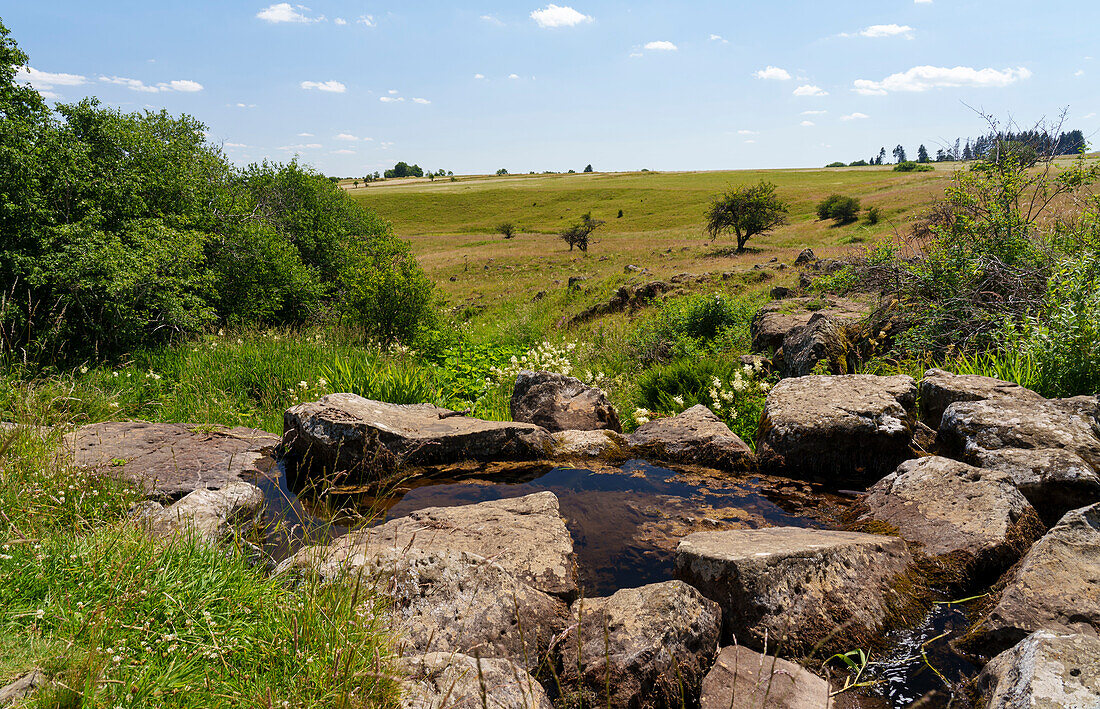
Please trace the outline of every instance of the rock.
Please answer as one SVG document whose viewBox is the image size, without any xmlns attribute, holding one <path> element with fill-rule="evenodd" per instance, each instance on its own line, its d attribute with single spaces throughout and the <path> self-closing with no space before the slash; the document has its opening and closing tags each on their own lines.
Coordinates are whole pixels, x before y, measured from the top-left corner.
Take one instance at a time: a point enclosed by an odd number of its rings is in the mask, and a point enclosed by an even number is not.
<svg viewBox="0 0 1100 709">
<path fill-rule="evenodd" d="M 846 326 L 863 319 L 867 315 L 868 306 L 857 301 L 832 297 L 802 297 L 786 299 L 769 303 L 756 312 L 750 324 L 751 344 L 752 351 L 761 353 L 775 350 L 783 347 L 785 337 L 792 331 L 806 326 L 814 315 L 819 313 L 828 317 L 839 326 Z"/>
<path fill-rule="evenodd" d="M 1009 448 L 1033 449 L 1054 448 L 1067 450 L 1079 456 L 1095 470 L 1100 468 L 1100 403 L 1095 396 L 1080 396 L 1068 399 L 1054 399 L 1037 401 L 1016 399 L 996 399 L 968 402 L 956 402 L 947 407 L 941 420 L 938 439 L 944 449 L 969 459 L 978 457 L 982 451 Z"/>
<path fill-rule="evenodd" d="M 0 687 L 0 707 L 6 707 L 15 704 L 28 697 L 37 689 L 45 684 L 47 680 L 46 675 L 38 669 L 32 669 L 8 684 Z"/>
<path fill-rule="evenodd" d="M 722 606 L 724 636 L 756 650 L 798 656 L 819 650 L 829 653 L 867 645 L 887 623 L 890 609 L 898 600 L 892 585 L 912 560 L 902 538 L 849 532 L 784 527 L 692 533 L 681 540 L 676 552 L 676 575 Z"/>
<path fill-rule="evenodd" d="M 641 270 L 638 266 L 632 264 L 628 264 L 623 268 L 625 273 L 637 272 Z"/>
<path fill-rule="evenodd" d="M 606 461 L 626 460 L 629 447 L 628 439 L 621 434 L 610 431 L 579 431 L 569 430 L 552 434 L 554 442 L 551 455 L 556 460 L 576 458 L 594 458 Z"/>
<path fill-rule="evenodd" d="M 572 612 L 575 622 L 554 644 L 558 678 L 563 686 L 578 689 L 585 701 L 583 705 L 652 709 L 681 707 L 683 696 L 697 696 L 705 673 L 717 648 L 722 616 L 717 605 L 686 584 L 678 581 L 669 581 L 631 589 L 623 589 L 606 598 L 580 599 L 573 604 Z M 611 696 L 607 699 L 608 685 Z"/>
<path fill-rule="evenodd" d="M 524 370 L 517 375 L 510 403 L 511 416 L 514 421 L 538 425 L 552 432 L 571 430 L 609 430 L 621 433 L 621 425 L 614 407 L 603 391 L 587 385 L 575 378 L 549 372 L 535 372 Z"/>
<path fill-rule="evenodd" d="M 785 299 L 791 297 L 794 293 L 790 288 L 783 286 L 776 286 L 771 289 L 770 294 L 771 298 L 775 300 Z"/>
<path fill-rule="evenodd" d="M 538 665 L 549 647 L 552 638 L 570 623 L 568 607 L 562 600 L 537 590 L 518 580 L 500 566 L 480 556 L 466 552 L 371 545 L 347 561 L 342 577 L 353 581 L 361 575 L 375 584 L 375 589 L 393 604 L 389 609 L 396 652 L 403 655 L 433 652 L 457 652 L 478 657 L 502 657 L 532 668 Z"/>
<path fill-rule="evenodd" d="M 780 376 L 784 378 L 806 376 L 814 371 L 819 362 L 827 362 L 829 373 L 842 374 L 848 371 L 847 353 L 851 349 L 849 339 L 843 324 L 824 313 L 814 313 L 805 326 L 789 330 L 783 340 L 781 355 L 777 352 L 776 359 L 780 361 Z"/>
<path fill-rule="evenodd" d="M 734 646 L 721 649 L 713 667 L 703 681 L 699 709 L 831 709 L 835 704 L 829 699 L 832 688 L 827 681 L 814 675 L 795 663 L 772 656 L 761 655 L 743 646 Z"/>
<path fill-rule="evenodd" d="M 596 317 L 616 312 L 634 311 L 649 303 L 659 295 L 675 288 L 672 284 L 659 281 L 655 281 L 633 287 L 621 286 L 607 302 L 596 304 L 571 317 L 563 317 L 558 324 L 560 328 L 585 322 Z"/>
<path fill-rule="evenodd" d="M 480 659 L 457 653 L 434 652 L 401 660 L 402 690 L 401 709 L 553 709 L 544 690 L 522 667 L 506 659 L 488 658 Z"/>
<path fill-rule="evenodd" d="M 488 421 L 457 415 L 452 411 L 427 404 L 398 405 L 370 400 L 353 394 L 337 393 L 324 396 L 319 401 L 300 404 L 287 410 L 284 416 L 283 446 L 287 456 L 297 463 L 298 471 L 319 478 L 337 475 L 368 481 L 378 480 L 400 468 L 449 464 L 467 460 L 492 461 L 536 460 L 546 457 L 552 445 L 551 435 L 544 428 L 524 423 Z"/>
<path fill-rule="evenodd" d="M 704 405 L 698 404 L 675 416 L 653 420 L 638 428 L 628 439 L 634 455 L 640 457 L 648 456 L 663 461 L 699 465 L 726 470 L 741 470 L 750 468 L 754 460 L 753 451 Z"/>
<path fill-rule="evenodd" d="M 587 277 L 579 276 L 572 276 L 568 278 L 567 288 L 571 290 L 576 288 L 580 288 L 580 284 L 587 280 Z"/>
<path fill-rule="evenodd" d="M 81 427 L 66 437 L 66 447 L 72 451 L 74 463 L 81 467 L 118 475 L 141 486 L 151 498 L 167 501 L 179 499 L 195 490 L 217 489 L 239 480 L 254 481 L 270 474 L 274 467 L 273 452 L 280 440 L 277 436 L 257 429 L 136 422 L 99 423 Z"/>
<path fill-rule="evenodd" d="M 739 361 L 741 365 L 753 368 L 754 371 L 760 373 L 767 373 L 771 371 L 772 364 L 770 360 L 763 356 L 755 354 L 744 354 L 739 357 Z"/>
<path fill-rule="evenodd" d="M 938 557 L 957 573 L 956 579 L 964 584 L 979 580 L 993 581 L 1019 558 L 1034 541 L 1041 536 L 1044 528 L 1033 508 L 1016 488 L 1011 478 L 1004 473 L 976 468 L 955 460 L 934 456 L 904 462 L 896 470 L 871 487 L 863 502 L 869 510 L 860 520 L 875 520 L 889 524 L 908 542 L 919 544 L 921 552 L 932 557 Z"/>
<path fill-rule="evenodd" d="M 993 655 L 1002 652 L 1035 631 L 1044 630 L 1059 633 L 1078 633 L 1096 637 L 1100 632 L 1100 503 L 1068 513 L 1031 548 L 1021 561 L 1002 581 L 1003 590 L 992 609 L 982 617 L 960 642 L 961 646 L 976 654 Z"/>
<path fill-rule="evenodd" d="M 870 375 L 816 376 L 782 379 L 768 394 L 758 434 L 757 451 L 762 469 L 775 474 L 819 479 L 835 487 L 848 487 L 877 481 L 910 456 L 916 386 L 912 378 L 900 375 L 883 377 Z"/>
<path fill-rule="evenodd" d="M 812 249 L 808 248 L 804 248 L 798 255 L 795 260 L 795 265 L 799 265 L 808 264 L 816 260 L 816 257 Z"/>
<path fill-rule="evenodd" d="M 919 392 L 922 420 L 933 428 L 938 428 L 944 412 L 949 405 L 956 402 L 979 401 L 993 399 L 1012 399 L 1024 402 L 1036 402 L 1044 400 L 1038 393 L 1017 384 L 993 378 L 976 375 L 958 375 L 939 369 L 928 369 L 919 383 Z"/>
<path fill-rule="evenodd" d="M 1032 634 L 1015 646 L 994 658 L 983 670 L 977 681 L 977 687 L 985 699 L 984 709 L 1094 709 L 1100 706 L 1100 638 L 1077 634 L 1063 635 L 1041 631 Z"/>
<path fill-rule="evenodd" d="M 292 567 L 317 569 L 324 577 L 335 576 L 350 560 L 369 558 L 368 550 L 379 547 L 405 548 L 414 546 L 424 550 L 464 551 L 492 560 L 520 580 L 545 593 L 570 599 L 577 594 L 577 578 L 572 539 L 559 513 L 558 500 L 553 493 L 546 491 L 525 496 L 452 507 L 428 507 L 375 527 L 356 531 L 340 537 L 328 545 L 303 549 L 280 566 L 281 571 Z"/>
<path fill-rule="evenodd" d="M 198 539 L 210 541 L 221 540 L 252 527 L 258 519 L 264 504 L 264 493 L 257 486 L 241 481 L 233 481 L 218 489 L 198 489 L 188 494 L 168 507 L 164 507 L 154 502 L 147 502 L 136 515 L 154 535 L 165 538 L 177 535 L 193 535 Z"/>
<path fill-rule="evenodd" d="M 1018 489 L 1036 510 L 1046 525 L 1053 526 L 1066 512 L 1100 501 L 1100 475 L 1087 463 L 1076 454 L 1066 450 L 1051 448 L 1029 450 L 1008 448 L 990 451 L 978 450 L 973 457 L 973 463 L 979 467 L 1001 471 L 1009 475 Z"/>
</svg>

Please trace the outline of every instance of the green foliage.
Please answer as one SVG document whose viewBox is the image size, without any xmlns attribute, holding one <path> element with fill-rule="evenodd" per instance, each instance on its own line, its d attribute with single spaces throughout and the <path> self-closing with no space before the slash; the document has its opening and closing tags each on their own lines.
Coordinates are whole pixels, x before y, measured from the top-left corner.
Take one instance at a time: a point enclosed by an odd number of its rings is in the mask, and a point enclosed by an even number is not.
<svg viewBox="0 0 1100 709">
<path fill-rule="evenodd" d="M 825 167 L 828 168 L 844 167 L 847 165 L 841 161 L 836 161 L 826 165 Z"/>
<path fill-rule="evenodd" d="M 849 163 L 848 166 L 853 167 L 867 166 L 870 164 L 865 160 L 860 159 Z"/>
<path fill-rule="evenodd" d="M 865 217 L 865 223 L 868 225 L 876 225 L 880 219 L 880 209 L 876 206 L 870 206 L 872 207 L 867 207 Z"/>
<path fill-rule="evenodd" d="M 734 233 L 736 237 L 738 252 L 744 251 L 744 245 L 753 236 L 766 233 L 787 222 L 788 205 L 777 196 L 775 184 L 762 180 L 758 184 L 731 188 L 714 200 L 705 215 L 705 229 L 713 240 L 724 233 Z"/>
<path fill-rule="evenodd" d="M 593 171 L 593 167 L 591 164 L 587 164 L 583 171 L 585 173 L 592 173 Z"/>
<path fill-rule="evenodd" d="M 559 235 L 561 239 L 567 243 L 571 252 L 574 246 L 586 253 L 590 242 L 590 237 L 593 231 L 606 223 L 602 220 L 597 220 L 592 217 L 591 212 L 586 212 L 578 223 L 572 225 L 561 231 Z"/>
<path fill-rule="evenodd" d="M 505 239 L 510 239 L 514 237 L 516 230 L 515 225 L 511 222 L 503 222 L 497 226 L 497 232 L 504 236 Z"/>
<path fill-rule="evenodd" d="M 860 199 L 836 194 L 831 194 L 819 203 L 816 208 L 817 215 L 820 220 L 831 219 L 838 225 L 848 224 L 857 220 L 860 209 Z"/>
<path fill-rule="evenodd" d="M 667 361 L 681 357 L 692 357 L 702 351 L 747 351 L 749 343 L 749 324 L 760 302 L 754 298 L 732 298 L 726 295 L 715 293 L 710 295 L 697 294 L 664 301 L 656 312 L 640 324 L 629 336 L 628 343 L 631 350 L 643 364 Z"/>
<path fill-rule="evenodd" d="M 858 275 L 849 265 L 835 271 L 821 275 L 814 279 L 811 285 L 811 290 L 816 293 L 826 293 L 843 294 L 852 289 L 858 283 Z"/>
<path fill-rule="evenodd" d="M 901 161 L 893 167 L 893 172 L 929 172 L 934 170 L 934 167 L 930 164 L 911 161 Z"/>
<path fill-rule="evenodd" d="M 505 176 L 509 174 L 508 170 L 504 168 L 501 168 L 497 170 L 495 174 L 498 176 Z"/>
<path fill-rule="evenodd" d="M 410 165 L 402 161 L 395 164 L 395 168 L 385 170 L 383 176 L 388 179 L 391 178 L 416 177 L 424 177 L 423 169 L 416 165 Z"/>
</svg>

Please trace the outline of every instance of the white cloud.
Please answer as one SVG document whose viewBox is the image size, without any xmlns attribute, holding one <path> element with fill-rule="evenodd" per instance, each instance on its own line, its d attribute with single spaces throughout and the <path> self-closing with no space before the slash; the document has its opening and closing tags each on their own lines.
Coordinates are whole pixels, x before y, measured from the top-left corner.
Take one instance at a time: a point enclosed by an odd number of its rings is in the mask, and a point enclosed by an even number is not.
<svg viewBox="0 0 1100 709">
<path fill-rule="evenodd" d="M 77 86 L 87 83 L 86 76 L 64 73 L 53 73 L 38 70 L 28 66 L 22 66 L 16 72 L 15 80 L 28 83 L 37 90 L 48 90 L 60 86 Z"/>
<path fill-rule="evenodd" d="M 657 51 L 675 51 L 679 48 L 675 44 L 669 41 L 661 40 L 656 41 L 652 41 L 645 44 L 644 47 L 646 50 Z"/>
<path fill-rule="evenodd" d="M 325 82 L 303 81 L 299 84 L 302 89 L 310 90 L 314 89 L 325 92 L 342 93 L 346 92 L 346 86 L 340 82 L 334 80 L 324 81 Z"/>
<path fill-rule="evenodd" d="M 1085 73 L 1083 69 L 1080 69 L 1073 73 L 1074 77 L 1079 77 L 1084 75 Z"/>
<path fill-rule="evenodd" d="M 901 35 L 911 39 L 914 28 L 907 25 L 889 24 L 881 24 L 867 27 L 859 31 L 860 36 L 872 38 L 891 37 Z"/>
<path fill-rule="evenodd" d="M 709 36 L 709 41 L 717 41 L 724 44 L 728 44 L 728 40 L 727 40 L 720 35 L 711 33 Z"/>
<path fill-rule="evenodd" d="M 793 91 L 793 95 L 798 96 L 824 96 L 829 94 L 827 92 L 815 85 L 804 84 L 799 86 Z"/>
<path fill-rule="evenodd" d="M 335 139 L 345 141 L 357 141 L 361 139 L 354 135 L 346 133 L 340 133 L 335 136 Z"/>
<path fill-rule="evenodd" d="M 364 14 L 359 17 L 356 21 L 358 24 L 362 24 L 368 27 L 375 27 L 376 23 L 375 19 L 372 15 Z"/>
<path fill-rule="evenodd" d="M 385 103 L 403 102 L 405 98 L 401 97 L 383 96 L 378 99 L 382 102 Z"/>
<path fill-rule="evenodd" d="M 513 73 L 508 76 L 509 79 L 516 80 L 520 79 L 520 75 Z"/>
<path fill-rule="evenodd" d="M 301 5 L 294 6 L 286 2 L 273 4 L 257 13 L 256 17 L 270 23 L 305 23 L 318 22 L 324 18 L 310 18 L 298 10 L 309 10 Z"/>
<path fill-rule="evenodd" d="M 787 71 L 781 68 L 769 65 L 764 69 L 756 71 L 753 75 L 755 78 L 773 80 L 790 80 L 791 76 Z"/>
<path fill-rule="evenodd" d="M 756 143 L 756 140 L 752 139 L 748 139 L 743 142 L 747 144 L 752 144 Z"/>
<path fill-rule="evenodd" d="M 338 17 L 334 19 L 334 24 L 340 26 L 346 25 L 347 21 L 342 18 Z"/>
<path fill-rule="evenodd" d="M 480 73 L 476 73 L 474 76 L 475 81 L 476 80 L 484 80 L 485 76 L 484 75 Z"/>
<path fill-rule="evenodd" d="M 639 58 L 644 56 L 645 55 L 641 52 L 631 52 L 629 55 L 630 58 Z"/>
<path fill-rule="evenodd" d="M 815 126 L 815 123 L 811 121 L 807 120 L 804 120 L 800 122 L 800 126 L 805 127 L 810 127 Z"/>
<path fill-rule="evenodd" d="M 932 0 L 915 0 L 913 1 L 917 4 L 930 4 L 934 1 Z"/>
<path fill-rule="evenodd" d="M 355 154 L 355 150 L 345 149 L 337 149 L 339 150 L 330 151 L 331 154 L 346 155 L 351 155 Z"/>
<path fill-rule="evenodd" d="M 296 135 L 298 135 L 298 137 L 314 137 L 314 134 L 307 132 L 302 132 Z"/>
<path fill-rule="evenodd" d="M 223 146 L 230 148 L 243 148 L 248 147 L 246 144 L 227 142 Z"/>
<path fill-rule="evenodd" d="M 853 113 L 842 116 L 841 120 L 848 121 L 855 120 L 866 119 L 870 116 L 860 112 L 853 112 Z"/>
<path fill-rule="evenodd" d="M 189 80 L 175 80 L 168 82 L 162 82 L 155 85 L 147 85 L 143 81 L 131 78 L 114 76 L 102 76 L 98 78 L 102 82 L 123 86 L 131 90 L 148 93 L 154 93 L 172 91 L 190 93 L 201 91 L 204 87 L 200 83 Z"/>
<path fill-rule="evenodd" d="M 309 143 L 307 144 L 301 144 L 279 147 L 278 150 L 289 151 L 294 151 L 306 149 L 318 149 L 322 147 L 322 145 L 317 143 Z"/>
<path fill-rule="evenodd" d="M 431 103 L 431 101 L 427 99 L 414 97 L 412 100 L 415 103 L 423 105 L 427 105 Z"/>
<path fill-rule="evenodd" d="M 741 129 L 736 132 L 740 135 L 754 135 L 758 134 L 758 131 L 751 130 L 747 129 Z"/>
<path fill-rule="evenodd" d="M 486 14 L 486 15 L 479 16 L 481 20 L 490 24 L 497 26 L 504 26 L 503 22 L 494 16 Z"/>
<path fill-rule="evenodd" d="M 1020 67 L 1013 69 L 997 70 L 992 68 L 976 69 L 970 67 L 958 66 L 953 68 L 924 65 L 914 67 L 904 72 L 893 74 L 878 82 L 859 78 L 854 83 L 854 92 L 865 95 L 884 95 L 890 92 L 921 92 L 936 88 L 975 87 L 1004 87 L 1021 80 L 1029 78 L 1032 74 L 1026 67 Z"/>
<path fill-rule="evenodd" d="M 257 104 L 248 104 L 241 102 L 239 102 L 234 105 L 238 108 L 255 108 Z"/>
<path fill-rule="evenodd" d="M 1090 113 L 1082 117 L 1085 119 L 1090 119 L 1096 117 L 1097 114 L 1094 112 L 1090 112 Z"/>
<path fill-rule="evenodd" d="M 825 110 L 805 110 L 800 113 L 800 115 L 822 115 L 828 112 Z"/>
<path fill-rule="evenodd" d="M 532 11 L 529 16 L 541 27 L 546 28 L 571 27 L 579 24 L 593 21 L 592 17 L 579 12 L 570 6 L 560 6 L 553 4 L 549 4 L 545 8 Z"/>
<path fill-rule="evenodd" d="M 203 90 L 203 85 L 197 82 L 189 80 L 174 80 L 169 82 L 167 86 L 172 90 L 180 92 L 197 92 Z M 159 84 L 160 87 L 165 90 L 170 90 L 163 84 Z"/>
</svg>

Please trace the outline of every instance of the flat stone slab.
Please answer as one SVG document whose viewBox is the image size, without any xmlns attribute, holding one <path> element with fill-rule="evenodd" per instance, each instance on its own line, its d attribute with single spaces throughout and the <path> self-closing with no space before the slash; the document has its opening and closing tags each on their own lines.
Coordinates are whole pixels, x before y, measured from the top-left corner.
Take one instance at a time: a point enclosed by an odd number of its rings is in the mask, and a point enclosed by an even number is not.
<svg viewBox="0 0 1100 709">
<path fill-rule="evenodd" d="M 681 540 L 676 553 L 676 575 L 722 606 L 725 636 L 756 650 L 774 653 L 776 647 L 784 654 L 796 656 L 819 650 L 829 653 L 866 645 L 885 625 L 891 604 L 899 601 L 893 588 L 896 579 L 912 561 L 904 541 L 898 537 L 789 527 L 692 533 Z"/>
<path fill-rule="evenodd" d="M 722 615 L 717 604 L 705 598 L 695 589 L 679 581 L 666 581 L 637 588 L 623 589 L 605 598 L 580 599 L 572 605 L 573 623 L 555 642 L 556 674 L 563 686 L 576 689 L 586 700 L 583 706 L 635 707 L 639 709 L 671 708 L 682 706 L 681 697 L 696 697 L 704 676 L 717 649 Z"/>
<path fill-rule="evenodd" d="M 978 468 L 947 458 L 933 456 L 903 462 L 895 471 L 871 487 L 862 502 L 869 509 L 860 520 L 875 520 L 892 525 L 907 542 L 919 544 L 922 553 L 934 557 L 950 557 L 950 566 L 959 568 L 959 581 L 965 585 L 977 580 L 993 581 L 1020 557 L 1044 531 L 1038 516 L 1007 474 Z"/>
<path fill-rule="evenodd" d="M 72 452 L 74 463 L 81 467 L 118 475 L 141 486 L 152 499 L 176 500 L 195 490 L 220 488 L 234 481 L 252 481 L 269 474 L 274 464 L 272 454 L 279 441 L 278 436 L 256 429 L 183 424 L 166 424 L 135 421 L 102 423 L 83 426 L 67 436 L 65 444 Z"/>
<path fill-rule="evenodd" d="M 959 375 L 936 368 L 927 370 L 919 383 L 919 391 L 922 421 L 934 429 L 939 427 L 944 412 L 951 403 L 990 400 L 1011 400 L 1023 403 L 1044 401 L 1044 397 L 1033 391 L 1017 384 L 994 378 L 977 375 Z"/>
<path fill-rule="evenodd" d="M 971 652 L 988 656 L 995 655 L 1018 643 L 1031 633 L 1040 630 L 1064 634 L 1100 635 L 1100 503 L 1068 513 L 1036 543 L 1003 581 L 1003 589 L 996 603 L 961 640 L 960 644 Z"/>
<path fill-rule="evenodd" d="M 452 411 L 429 404 L 398 405 L 366 399 L 353 394 L 338 393 L 324 396 L 319 401 L 300 404 L 287 410 L 284 415 L 283 447 L 286 455 L 296 461 L 299 472 L 313 477 L 338 476 L 367 481 L 379 479 L 399 469 L 452 464 L 463 461 L 500 461 L 537 460 L 547 457 L 553 444 L 549 431 L 531 424 L 482 420 L 458 415 Z"/>
<path fill-rule="evenodd" d="M 986 709 L 1094 709 L 1100 706 L 1100 638 L 1077 634 L 1058 634 L 1040 630 L 1030 635 L 1014 647 L 997 656 L 986 665 L 977 681 L 978 689 L 986 699 L 983 705 Z"/>
<path fill-rule="evenodd" d="M 755 457 L 750 447 L 735 434 L 706 405 L 698 404 L 675 416 L 653 420 L 640 427 L 628 437 L 632 455 L 676 463 L 699 465 L 724 470 L 742 470 L 750 468 L 753 464 Z"/>
<path fill-rule="evenodd" d="M 842 375 L 832 376 L 814 375 L 781 380 L 768 394 L 758 434 L 757 448 L 761 469 L 772 474 L 814 479 L 838 487 L 859 486 L 875 482 L 893 470 L 904 460 L 912 456 L 910 446 L 913 433 L 913 412 L 917 392 L 915 380 L 907 376 Z"/>
<path fill-rule="evenodd" d="M 979 467 L 1000 471 L 1008 475 L 1019 490 L 1037 511 L 1045 524 L 1052 527 L 1066 512 L 1100 501 L 1100 474 L 1079 456 L 1071 451 L 1055 448 L 1030 449 L 1008 448 L 990 451 L 979 450 L 972 457 L 972 462 Z"/>
<path fill-rule="evenodd" d="M 626 436 L 612 431 L 602 430 L 568 430 L 554 433 L 551 457 L 556 460 L 581 459 L 595 459 L 612 462 L 628 459 L 629 442 Z"/>
<path fill-rule="evenodd" d="M 517 376 L 510 404 L 512 421 L 535 424 L 553 432 L 571 430 L 608 430 L 621 433 L 621 426 L 617 412 L 605 393 L 598 389 L 587 385 L 575 378 L 556 373 L 522 370 Z"/>
<path fill-rule="evenodd" d="M 720 651 L 714 665 L 703 681 L 699 709 L 832 709 L 837 705 L 830 697 L 832 688 L 829 682 L 811 673 L 795 663 L 773 656 L 766 656 L 742 646 L 725 647 Z"/>
<path fill-rule="evenodd" d="M 405 677 L 402 681 L 401 709 L 553 709 L 542 687 L 520 666 L 506 659 L 478 658 L 456 653 L 437 652 L 401 659 L 399 667 Z"/>
<path fill-rule="evenodd" d="M 428 507 L 378 526 L 350 533 L 335 540 L 330 545 L 304 548 L 280 567 L 312 568 L 325 576 L 337 575 L 349 565 L 362 565 L 381 548 L 385 548 L 460 551 L 475 554 L 498 564 L 518 579 L 543 592 L 568 599 L 575 597 L 578 590 L 572 539 L 560 515 L 557 497 L 552 492 L 541 492 L 525 496 L 452 507 Z"/>
</svg>

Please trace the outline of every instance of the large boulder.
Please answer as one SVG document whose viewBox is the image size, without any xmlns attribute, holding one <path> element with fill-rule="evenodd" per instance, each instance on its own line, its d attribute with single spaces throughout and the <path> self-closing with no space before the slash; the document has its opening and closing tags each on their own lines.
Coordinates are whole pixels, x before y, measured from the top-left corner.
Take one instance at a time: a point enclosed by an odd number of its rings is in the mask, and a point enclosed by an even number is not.
<svg viewBox="0 0 1100 709">
<path fill-rule="evenodd" d="M 587 385 L 575 378 L 550 372 L 535 372 L 524 370 L 517 375 L 513 394 L 510 401 L 511 416 L 514 421 L 538 425 L 552 432 L 572 430 L 586 431 L 593 430 L 608 430 L 621 433 L 621 426 L 617 412 L 605 393 L 598 389 Z"/>
<path fill-rule="evenodd" d="M 326 576 L 337 575 L 349 565 L 362 565 L 380 546 L 402 549 L 414 546 L 423 550 L 444 550 L 468 552 L 492 560 L 520 580 L 543 592 L 569 599 L 577 594 L 577 575 L 571 536 L 560 515 L 557 496 L 547 491 L 525 496 L 454 507 L 428 507 L 378 526 L 349 533 L 324 546 L 308 547 L 286 561 L 281 566 L 313 569 Z"/>
<path fill-rule="evenodd" d="M 1078 634 L 1058 634 L 1040 630 L 1030 635 L 1014 647 L 997 656 L 985 666 L 977 681 L 978 689 L 984 700 L 981 706 L 985 709 L 1094 709 L 1100 706 L 1100 641 L 1097 637 Z"/>
<path fill-rule="evenodd" d="M 360 480 L 376 480 L 400 468 L 449 464 L 468 460 L 485 461 L 537 460 L 546 457 L 552 446 L 551 434 L 541 427 L 526 423 L 487 421 L 459 415 L 455 412 L 428 404 L 399 405 L 370 400 L 353 394 L 339 393 L 324 396 L 319 401 L 300 404 L 287 410 L 284 415 L 283 447 L 286 455 L 295 461 L 299 470 L 315 477 L 338 475 Z"/>
<path fill-rule="evenodd" d="M 1100 634 L 1100 503 L 1069 512 L 1037 542 L 1003 581 L 1003 590 L 992 609 L 985 613 L 959 643 L 974 654 L 993 655 L 1002 652 L 1035 631 L 1043 630 L 1061 633 L 1079 633 L 1095 637 Z"/>
<path fill-rule="evenodd" d="M 781 350 L 777 352 L 775 359 L 781 378 L 806 376 L 812 373 L 820 362 L 824 362 L 830 373 L 839 374 L 848 372 L 848 353 L 852 349 L 844 322 L 824 313 L 819 312 L 813 314 L 805 326 L 790 330 L 784 337 Z"/>
<path fill-rule="evenodd" d="M 554 433 L 551 456 L 554 460 L 583 459 L 596 459 L 608 462 L 622 461 L 628 457 L 629 445 L 628 438 L 622 434 L 606 430 L 591 430 L 587 431 L 569 430 Z"/>
<path fill-rule="evenodd" d="M 498 565 L 480 556 L 463 552 L 381 546 L 371 548 L 345 570 L 345 579 L 370 578 L 376 588 L 391 604 L 389 610 L 395 650 L 404 656 L 433 652 L 457 652 L 472 656 L 508 658 L 524 666 L 536 667 L 544 656 L 554 635 L 561 632 L 570 622 L 569 609 L 562 600 L 539 591 L 518 580 Z"/>
<path fill-rule="evenodd" d="M 279 442 L 278 436 L 256 429 L 133 421 L 100 423 L 83 426 L 67 436 L 65 442 L 77 466 L 119 476 L 141 486 L 149 497 L 163 501 L 175 501 L 196 490 L 217 489 L 241 480 L 254 482 L 266 476 L 275 475 L 272 455 Z"/>
<path fill-rule="evenodd" d="M 887 623 L 890 610 L 900 601 L 892 586 L 912 560 L 902 538 L 837 531 L 785 527 L 693 533 L 683 538 L 676 551 L 676 575 L 722 606 L 725 636 L 759 651 L 774 652 L 776 647 L 785 654 L 797 656 L 819 649 L 830 652 L 868 644 Z"/>
<path fill-rule="evenodd" d="M 712 668 L 703 680 L 699 709 L 830 709 L 836 705 L 831 699 L 832 688 L 829 682 L 811 673 L 795 663 L 773 656 L 762 655 L 743 646 L 730 646 L 721 650 Z"/>
<path fill-rule="evenodd" d="M 978 375 L 959 375 L 939 369 L 928 369 L 919 383 L 919 391 L 922 420 L 932 428 L 938 428 L 944 412 L 951 403 L 960 402 L 1007 399 L 1022 402 L 1035 402 L 1044 401 L 1043 397 L 1031 390 L 1014 383 Z"/>
<path fill-rule="evenodd" d="M 520 665 L 505 659 L 471 657 L 463 654 L 447 652 L 435 652 L 413 657 L 403 658 L 399 664 L 403 675 L 402 686 L 401 709 L 553 709 L 542 687 Z"/>
<path fill-rule="evenodd" d="M 857 301 L 840 298 L 803 297 L 787 299 L 767 304 L 757 311 L 750 324 L 751 344 L 753 352 L 764 352 L 773 351 L 783 347 L 786 336 L 790 333 L 806 326 L 815 314 L 821 313 L 842 326 L 859 321 L 867 314 L 868 306 Z"/>
<path fill-rule="evenodd" d="M 580 599 L 573 604 L 572 612 L 575 624 L 559 637 L 554 648 L 558 679 L 569 691 L 574 687 L 585 705 L 653 709 L 681 707 L 684 698 L 697 696 L 704 676 L 717 649 L 722 614 L 715 603 L 706 599 L 695 589 L 678 580 L 618 591 L 607 598 Z"/>
<path fill-rule="evenodd" d="M 909 458 L 913 427 L 913 410 L 916 398 L 916 382 L 908 376 L 843 375 L 839 376 L 816 375 L 781 380 L 768 394 L 758 434 L 757 451 L 762 469 L 773 474 L 816 479 L 836 487 L 868 484 L 878 480 Z"/>
<path fill-rule="evenodd" d="M 1025 449 L 1009 448 L 989 451 L 979 450 L 971 457 L 973 463 L 979 467 L 1005 472 L 1024 496 L 1036 510 L 1045 524 L 1052 527 L 1066 512 L 1100 501 L 1100 474 L 1078 455 L 1070 451 L 1056 448 Z"/>
<path fill-rule="evenodd" d="M 874 520 L 892 525 L 907 542 L 916 543 L 924 554 L 939 558 L 952 572 L 954 580 L 965 585 L 975 581 L 994 580 L 1020 557 L 1044 529 L 1035 511 L 1018 490 L 1009 476 L 1001 472 L 979 469 L 951 459 L 934 456 L 904 462 L 896 470 L 871 487 L 863 502 L 868 509 L 861 520 Z"/>
<path fill-rule="evenodd" d="M 968 402 L 956 402 L 947 407 L 941 420 L 938 437 L 943 449 L 971 460 L 983 451 L 1010 448 L 1035 449 L 1056 448 L 1073 452 L 1095 469 L 1100 468 L 1100 401 L 1094 396 L 1081 396 L 1072 398 L 1036 401 L 1013 399 L 996 399 Z"/>
<path fill-rule="evenodd" d="M 725 470 L 744 470 L 752 467 L 754 456 L 751 449 L 723 422 L 705 405 L 698 404 L 675 416 L 653 420 L 639 427 L 628 439 L 632 454 L 638 457 L 646 457 L 674 463 L 693 464 Z"/>
<path fill-rule="evenodd" d="M 169 506 L 165 507 L 154 501 L 147 501 L 136 510 L 136 517 L 155 535 L 160 537 L 187 536 L 191 535 L 200 540 L 216 541 L 247 530 L 254 525 L 262 511 L 265 499 L 263 491 L 255 485 L 238 480 L 230 482 L 219 489 L 197 489 Z"/>
</svg>

